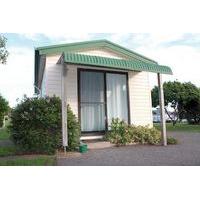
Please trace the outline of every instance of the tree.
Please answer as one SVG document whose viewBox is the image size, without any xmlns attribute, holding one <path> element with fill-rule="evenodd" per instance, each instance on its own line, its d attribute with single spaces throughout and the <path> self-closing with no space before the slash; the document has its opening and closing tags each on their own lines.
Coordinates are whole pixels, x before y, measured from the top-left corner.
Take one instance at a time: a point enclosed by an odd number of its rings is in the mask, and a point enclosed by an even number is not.
<svg viewBox="0 0 200 200">
<path fill-rule="evenodd" d="M 200 89 L 193 84 L 189 82 L 190 83 L 183 83 L 183 85 L 185 92 L 182 96 L 182 101 L 181 103 L 184 110 L 183 116 L 180 117 L 185 118 L 186 118 L 189 123 L 192 124 L 200 124 Z"/>
<path fill-rule="evenodd" d="M 168 81 L 170 82 L 165 82 L 163 85 L 165 101 L 165 109 L 166 113 L 172 121 L 174 126 L 178 120 L 181 119 L 185 118 L 188 120 L 189 124 L 190 122 L 199 123 L 200 112 L 199 108 L 200 106 L 200 89 L 198 88 L 193 84 L 189 82 L 187 83 L 181 83 L 177 81 L 172 82 Z M 159 105 L 158 87 L 156 85 L 152 90 L 152 103 L 153 107 L 155 107 Z M 168 109 L 170 107 L 174 110 L 171 114 Z"/>
<path fill-rule="evenodd" d="M 6 115 L 9 110 L 9 106 L 8 103 L 5 98 L 3 98 L 0 94 L 0 127 L 2 127 L 3 123 L 4 116 Z"/>
<path fill-rule="evenodd" d="M 165 111 L 173 123 L 173 125 L 175 125 L 179 118 L 179 116 L 183 111 L 179 103 L 180 99 L 180 95 L 182 92 L 183 88 L 181 83 L 177 81 L 172 82 L 168 81 L 170 82 L 165 82 L 163 85 L 164 94 L 165 102 Z M 159 97 L 158 86 L 155 86 L 152 90 L 152 103 L 153 107 L 155 107 L 159 105 Z M 168 108 L 170 107 L 175 111 L 173 112 L 169 112 Z"/>
<path fill-rule="evenodd" d="M 6 44 L 7 40 L 5 37 L 0 35 L 0 64 L 6 64 L 7 58 L 9 54 L 6 48 Z"/>
</svg>

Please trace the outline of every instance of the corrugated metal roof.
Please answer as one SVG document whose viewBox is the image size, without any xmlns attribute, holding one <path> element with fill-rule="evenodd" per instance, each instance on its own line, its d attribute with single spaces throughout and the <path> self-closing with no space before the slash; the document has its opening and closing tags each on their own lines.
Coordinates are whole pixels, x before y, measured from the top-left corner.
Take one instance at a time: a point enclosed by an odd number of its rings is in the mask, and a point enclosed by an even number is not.
<svg viewBox="0 0 200 200">
<path fill-rule="evenodd" d="M 107 40 L 94 40 L 90 41 L 78 42 L 73 43 L 63 44 L 54 45 L 39 47 L 34 50 L 39 51 L 40 56 L 41 55 L 45 54 L 54 54 L 58 53 L 69 52 L 73 53 L 75 51 L 83 49 L 94 48 L 100 48 L 105 47 L 128 57 L 131 59 L 135 59 L 140 60 L 144 59 L 144 61 L 150 62 L 157 63 L 157 62 L 153 60 L 135 52 L 131 50 L 114 43 Z"/>
<path fill-rule="evenodd" d="M 111 58 L 96 56 L 87 55 L 71 53 L 64 53 L 64 61 L 67 63 L 77 64 L 84 65 L 97 66 L 101 67 L 118 69 L 125 70 L 141 71 L 145 71 L 157 73 L 168 74 L 172 74 L 172 71 L 170 67 L 161 65 L 148 63 L 140 61 L 132 60 L 128 60 Z"/>
</svg>

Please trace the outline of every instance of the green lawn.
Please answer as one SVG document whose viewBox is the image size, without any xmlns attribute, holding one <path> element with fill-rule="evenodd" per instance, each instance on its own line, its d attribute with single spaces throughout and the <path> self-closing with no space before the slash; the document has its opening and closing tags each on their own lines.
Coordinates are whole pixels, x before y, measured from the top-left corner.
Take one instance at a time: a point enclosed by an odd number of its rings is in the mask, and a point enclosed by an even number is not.
<svg viewBox="0 0 200 200">
<path fill-rule="evenodd" d="M 16 155 L 17 151 L 15 147 L 16 146 L 0 146 L 0 157 L 2 157 Z"/>
<path fill-rule="evenodd" d="M 56 165 L 56 160 L 55 156 L 37 156 L 39 157 L 31 158 L 22 158 L 8 159 L 9 158 L 2 160 L 0 160 L 0 166 L 52 166 Z"/>
<path fill-rule="evenodd" d="M 2 140 L 9 139 L 10 135 L 7 129 L 8 128 L 0 128 L 0 140 Z"/>
<path fill-rule="evenodd" d="M 172 123 L 166 123 L 167 131 L 172 131 L 187 132 L 196 132 L 200 133 L 200 125 L 190 125 L 186 123 L 177 123 L 174 127 Z M 160 130 L 160 124 L 158 123 L 154 123 L 154 127 L 155 127 Z"/>
<path fill-rule="evenodd" d="M 41 155 L 33 155 L 27 156 L 21 155 L 21 153 L 14 145 L 12 146 L 0 146 L 0 166 L 52 166 L 56 165 L 56 161 L 55 156 Z"/>
<path fill-rule="evenodd" d="M 1 144 L 2 143 L 8 142 L 5 140 L 9 140 L 10 136 L 9 132 L 8 132 L 7 128 L 0 128 L 0 166 L 52 166 L 56 165 L 56 160 L 55 156 L 48 156 L 42 155 L 34 156 L 19 156 L 20 151 L 13 145 L 5 146 L 5 143 L 2 147 Z"/>
<path fill-rule="evenodd" d="M 32 155 L 25 157 L 22 155 L 20 156 L 18 151 L 15 146 L 0 146 L 0 166 L 52 166 L 56 164 L 56 161 L 55 156 L 41 155 L 36 156 Z"/>
</svg>

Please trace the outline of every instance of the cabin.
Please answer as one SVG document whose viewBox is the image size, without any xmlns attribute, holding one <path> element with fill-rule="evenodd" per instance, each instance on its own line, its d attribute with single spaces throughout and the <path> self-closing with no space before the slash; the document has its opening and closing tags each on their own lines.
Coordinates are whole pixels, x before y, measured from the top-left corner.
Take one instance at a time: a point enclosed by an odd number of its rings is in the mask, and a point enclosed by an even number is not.
<svg viewBox="0 0 200 200">
<path fill-rule="evenodd" d="M 63 146 L 67 146 L 67 120 L 66 107 L 68 103 L 80 122 L 81 127 L 82 139 L 93 139 L 102 137 L 104 133 L 108 130 L 113 118 L 118 118 L 134 125 L 146 125 L 153 126 L 152 106 L 151 97 L 151 90 L 149 80 L 149 73 L 156 73 L 158 77 L 158 81 L 160 98 L 162 131 L 164 137 L 166 136 L 166 132 L 164 114 L 164 98 L 162 84 L 162 74 L 172 74 L 172 70 L 168 66 L 160 65 L 155 61 L 119 45 L 106 40 L 89 41 L 40 47 L 35 49 L 35 74 L 34 76 L 35 92 L 42 96 L 52 96 L 56 95 L 62 99 L 62 124 Z"/>
</svg>

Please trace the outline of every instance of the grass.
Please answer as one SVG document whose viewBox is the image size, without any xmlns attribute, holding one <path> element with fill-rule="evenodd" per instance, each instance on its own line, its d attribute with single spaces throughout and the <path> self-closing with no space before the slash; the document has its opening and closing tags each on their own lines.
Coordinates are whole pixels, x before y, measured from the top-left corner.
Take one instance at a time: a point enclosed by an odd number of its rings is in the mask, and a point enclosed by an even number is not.
<svg viewBox="0 0 200 200">
<path fill-rule="evenodd" d="M 10 138 L 10 134 L 7 129 L 6 127 L 4 128 L 0 128 L 0 140 L 6 140 Z"/>
<path fill-rule="evenodd" d="M 0 146 L 0 166 L 52 166 L 56 165 L 56 160 L 55 156 L 42 155 L 38 155 L 22 156 L 24 155 L 19 156 L 20 151 L 14 145 L 12 146 L 8 145 L 10 146 Z M 10 135 L 6 127 L 4 128 L 0 128 L 0 139 L 3 143 L 3 140 L 8 140 L 10 139 Z"/>
<path fill-rule="evenodd" d="M 200 133 L 200 125 L 192 125 L 185 123 L 177 123 L 174 127 L 172 123 L 166 123 L 166 125 L 167 131 L 171 131 L 184 132 L 196 132 Z M 159 123 L 158 123 L 154 123 L 154 127 L 156 127 L 159 131 L 161 128 Z"/>
<path fill-rule="evenodd" d="M 52 166 L 56 164 L 56 161 L 55 156 L 41 155 L 31 155 L 27 156 L 21 155 L 19 157 L 19 153 L 20 153 L 15 146 L 5 146 L 1 147 L 0 145 L 0 166 Z"/>
<path fill-rule="evenodd" d="M 21 158 L 20 157 L 18 158 L 10 159 L 0 160 L 0 166 L 52 166 L 56 165 L 56 160 L 55 156 L 37 156 L 39 157 Z"/>
<path fill-rule="evenodd" d="M 16 146 L 5 146 L 1 147 L 0 145 L 0 157 L 11 156 L 16 155 L 17 151 L 15 147 Z"/>
</svg>

